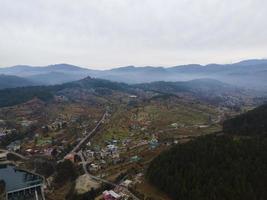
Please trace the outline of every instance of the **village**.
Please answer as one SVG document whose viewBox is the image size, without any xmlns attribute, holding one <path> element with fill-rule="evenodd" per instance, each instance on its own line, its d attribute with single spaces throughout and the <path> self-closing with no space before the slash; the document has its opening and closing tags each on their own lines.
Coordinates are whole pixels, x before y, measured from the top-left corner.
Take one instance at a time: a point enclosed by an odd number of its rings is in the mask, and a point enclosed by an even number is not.
<svg viewBox="0 0 267 200">
<path fill-rule="evenodd" d="M 124 104 L 116 104 L 94 105 L 83 103 L 72 103 L 66 97 L 57 98 L 48 106 L 37 100 L 33 100 L 14 109 L 10 112 L 7 107 L 3 112 L 9 117 L 13 117 L 13 123 L 0 119 L 0 137 L 5 149 L 1 154 L 1 163 L 9 163 L 34 172 L 38 172 L 38 161 L 52 163 L 53 172 L 59 163 L 69 161 L 75 168 L 77 177 L 71 184 L 75 194 L 82 196 L 92 191 L 97 191 L 96 199 L 114 200 L 119 199 L 142 199 L 146 197 L 154 197 L 155 190 L 146 182 L 145 171 L 151 161 L 163 151 L 175 145 L 189 141 L 196 137 L 220 131 L 222 122 L 227 115 L 232 115 L 236 113 L 224 107 L 216 108 L 212 106 L 189 103 L 176 99 L 163 102 L 156 100 L 149 103 L 143 103 L 137 95 L 124 96 L 118 95 L 118 100 Z M 70 189 L 67 183 L 62 185 L 58 188 L 54 186 L 54 174 L 44 174 L 44 182 L 43 189 L 46 199 L 61 199 Z"/>
<path fill-rule="evenodd" d="M 107 170 L 113 166 L 125 164 L 129 165 L 137 163 L 142 159 L 138 154 L 137 148 L 145 147 L 150 149 L 154 149 L 159 145 L 156 137 L 149 141 L 143 140 L 139 142 L 126 139 L 122 141 L 116 140 L 105 141 L 106 145 L 100 146 L 91 144 L 87 131 L 84 131 L 81 136 L 88 139 L 81 143 L 82 138 L 77 139 L 78 144 L 66 155 L 64 156 L 64 160 L 69 160 L 76 165 L 85 165 L 85 174 L 89 174 L 89 176 L 85 176 L 90 182 L 89 187 L 84 190 L 87 191 L 93 186 L 97 189 L 102 181 L 106 182 L 110 185 L 115 187 L 111 190 L 104 191 L 102 195 L 103 199 L 128 199 L 132 196 L 127 189 L 128 188 L 140 182 L 140 178 L 144 174 L 140 173 L 132 180 L 126 179 L 117 184 L 113 183 L 114 180 L 105 180 L 104 178 L 115 175 Z M 58 144 L 57 140 L 47 137 L 46 139 L 42 139 L 42 142 L 34 141 L 35 147 L 30 148 L 26 148 L 24 142 L 17 140 L 13 142 L 6 147 L 7 151 L 0 154 L 0 161 L 3 163 L 7 161 L 7 154 L 10 153 L 19 154 L 17 155 L 23 154 L 27 156 L 27 158 L 41 156 L 49 157 L 52 159 L 60 159 L 64 153 L 66 148 L 64 148 L 65 141 L 62 141 L 62 146 Z M 59 131 L 67 126 L 67 122 L 57 121 L 47 126 L 43 126 L 42 129 L 46 129 L 46 132 L 55 130 Z M 4 137 L 11 133 L 9 129 L 1 132 L 2 137 Z M 99 121 L 96 126 L 106 122 L 104 118 L 100 121 Z M 131 157 L 128 157 L 129 151 L 133 152 Z M 35 138 L 39 138 L 39 134 L 35 134 Z M 105 112 L 104 117 L 109 116 Z M 123 170 L 127 171 L 127 167 Z"/>
</svg>

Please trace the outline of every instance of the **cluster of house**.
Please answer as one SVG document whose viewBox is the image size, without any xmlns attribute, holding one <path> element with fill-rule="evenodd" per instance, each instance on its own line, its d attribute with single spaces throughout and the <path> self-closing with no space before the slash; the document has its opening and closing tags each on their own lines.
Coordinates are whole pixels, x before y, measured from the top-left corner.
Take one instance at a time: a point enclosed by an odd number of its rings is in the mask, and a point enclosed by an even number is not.
<svg viewBox="0 0 267 200">
<path fill-rule="evenodd" d="M 66 96 L 62 95 L 55 95 L 54 98 L 55 101 L 59 102 L 59 103 L 68 101 L 69 100 Z"/>
<path fill-rule="evenodd" d="M 131 180 L 127 179 L 120 183 L 121 184 L 115 187 L 115 188 L 111 190 L 107 190 L 102 193 L 102 198 L 105 200 L 125 200 L 132 199 L 130 194 L 129 193 L 128 189 L 135 185 L 135 184 L 143 182 L 141 180 L 141 179 L 143 176 L 143 174 L 142 173 L 138 173 L 133 180 Z"/>
<path fill-rule="evenodd" d="M 174 123 L 170 124 L 170 127 L 177 129 L 178 128 L 186 128 L 191 127 L 200 129 L 209 127 L 210 125 L 211 123 L 212 125 L 212 120 L 210 116 L 209 118 L 209 122 L 206 124 L 195 124 L 191 126 L 186 125 L 182 123 Z"/>
<path fill-rule="evenodd" d="M 59 149 L 60 148 L 54 148 L 50 147 L 52 148 L 45 148 L 41 149 L 29 148 L 24 151 L 27 152 L 27 153 L 32 155 L 37 154 L 41 154 L 45 156 L 57 156 L 55 155 L 61 152 Z"/>
<path fill-rule="evenodd" d="M 8 135 L 13 133 L 16 132 L 16 129 L 10 129 L 4 128 L 0 128 L 0 139 L 1 139 L 7 136 Z"/>
<path fill-rule="evenodd" d="M 118 186 L 117 186 L 112 190 L 105 190 L 102 194 L 103 199 L 106 200 L 126 200 L 130 199 L 130 197 L 125 190 L 125 188 L 131 187 L 130 186 L 134 183 L 130 180 L 126 180 L 124 181 Z"/>
<path fill-rule="evenodd" d="M 0 140 L 6 136 L 7 134 L 4 132 L 0 132 Z"/>
<path fill-rule="evenodd" d="M 147 146 L 151 149 L 158 147 L 159 143 L 155 136 L 151 138 L 153 139 L 149 140 L 142 140 L 138 142 L 131 142 L 131 145 L 129 145 L 130 140 L 126 139 L 122 141 L 122 145 L 119 149 L 118 145 L 118 141 L 117 140 L 107 141 L 107 145 L 103 149 L 95 147 L 93 151 L 92 148 L 88 148 L 87 150 L 83 150 L 82 152 L 87 161 L 89 165 L 88 164 L 89 171 L 93 173 L 105 168 L 110 164 L 117 164 L 126 161 L 126 160 L 130 162 L 137 162 L 141 160 L 142 158 L 137 155 L 134 155 L 128 158 L 122 157 L 121 158 L 120 154 L 128 149 L 136 148 L 140 146 L 149 145 Z"/>
<path fill-rule="evenodd" d="M 42 127 L 43 131 L 47 132 L 48 131 L 57 131 L 59 130 L 67 127 L 67 122 L 65 121 L 59 120 L 57 120 L 55 121 L 49 125 L 46 125 Z"/>
<path fill-rule="evenodd" d="M 109 144 L 104 148 L 101 149 L 97 148 L 93 150 L 90 149 L 82 151 L 84 156 L 89 164 L 90 162 L 89 169 L 91 172 L 95 172 L 106 166 L 108 162 L 113 162 L 111 163 L 115 164 L 121 161 L 120 154 L 118 148 L 118 147 L 115 143 Z"/>
<path fill-rule="evenodd" d="M 127 160 L 130 162 L 137 162 L 141 160 L 141 159 L 142 158 L 137 155 L 127 158 L 119 156 L 122 152 L 127 151 L 128 147 L 130 149 L 145 145 L 149 145 L 151 149 L 155 148 L 159 145 L 158 140 L 154 137 L 150 140 L 142 140 L 138 142 L 131 142 L 131 146 L 127 145 L 131 141 L 128 139 L 126 139 L 122 141 L 122 145 L 120 148 L 118 145 L 118 141 L 116 140 L 106 141 L 106 146 L 103 148 L 98 147 L 100 146 L 96 146 L 92 148 L 90 142 L 88 142 L 87 146 L 88 148 L 81 151 L 87 163 L 88 168 L 91 173 L 97 172 L 102 169 L 105 169 L 108 165 L 113 164 L 117 164 L 123 162 Z M 64 158 L 76 163 L 80 159 L 76 159 L 77 155 L 76 153 L 71 153 L 64 157 Z"/>
<path fill-rule="evenodd" d="M 159 142 L 157 138 L 156 138 L 153 134 L 152 139 L 148 140 L 141 140 L 139 141 L 135 144 L 128 148 L 132 149 L 140 147 L 146 145 L 148 145 L 150 149 L 153 149 L 159 146 Z"/>
<path fill-rule="evenodd" d="M 17 140 L 11 143 L 6 147 L 8 149 L 6 150 L 17 152 L 15 151 L 19 151 L 21 148 L 21 141 L 19 140 Z"/>
<path fill-rule="evenodd" d="M 35 121 L 33 121 L 25 119 L 20 122 L 21 126 L 26 127 L 28 127 L 37 122 Z"/>
<path fill-rule="evenodd" d="M 172 123 L 170 126 L 173 128 L 177 129 L 178 128 L 184 128 L 185 126 L 186 125 L 181 123 L 175 122 L 177 123 Z"/>
</svg>

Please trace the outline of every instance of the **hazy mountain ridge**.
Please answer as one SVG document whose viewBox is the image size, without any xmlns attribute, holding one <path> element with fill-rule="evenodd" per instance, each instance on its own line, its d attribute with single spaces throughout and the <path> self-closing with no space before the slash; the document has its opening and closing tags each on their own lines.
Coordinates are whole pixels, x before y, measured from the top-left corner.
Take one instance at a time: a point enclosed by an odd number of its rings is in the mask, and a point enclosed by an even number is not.
<svg viewBox="0 0 267 200">
<path fill-rule="evenodd" d="M 41 85 L 52 85 L 65 83 L 67 82 L 79 80 L 87 76 L 85 75 L 79 75 L 67 73 L 61 72 L 48 72 L 50 73 L 43 74 L 39 74 L 33 75 L 27 78 L 32 81 L 41 83 Z"/>
<path fill-rule="evenodd" d="M 35 66 L 18 65 L 16 66 L 4 68 L 0 68 L 0 73 L 2 74 L 18 76 L 22 77 L 26 79 L 39 85 L 51 85 L 64 83 L 82 79 L 88 76 L 88 74 L 91 70 L 72 65 L 66 64 L 58 64 L 54 65 L 51 65 L 43 67 Z"/>
<path fill-rule="evenodd" d="M 27 79 L 21 77 L 10 75 L 6 75 L 0 74 L 0 89 L 11 88 L 21 87 L 30 86 L 31 86 L 38 84 Z"/>
<path fill-rule="evenodd" d="M 16 75 L 25 76 L 29 76 L 33 75 L 46 73 L 53 72 L 66 72 L 70 71 L 73 72 L 84 71 L 88 71 L 88 69 L 87 69 L 73 65 L 67 64 L 54 64 L 56 65 L 41 66 L 37 66 L 19 65 L 9 67 L 1 68 L 0 67 L 0 72 L 4 74 L 11 74 L 21 73 L 23 74 L 18 74 Z"/>
<path fill-rule="evenodd" d="M 267 69 L 267 60 L 264 59 L 260 60 L 247 60 L 231 64 L 215 64 L 203 65 L 195 64 L 183 65 L 165 68 L 166 67 L 153 67 L 149 66 L 141 67 L 129 66 L 116 68 L 108 70 L 94 70 L 67 64 L 50 65 L 45 67 L 35 67 L 22 65 L 18 66 L 4 68 L 0 68 L 0 74 L 14 75 L 26 78 L 34 82 L 40 79 L 43 84 L 59 84 L 82 79 L 88 76 L 119 82 L 123 82 L 131 84 L 152 82 L 159 81 L 186 81 L 205 78 L 214 79 L 237 86 L 239 86 L 259 90 L 267 90 L 267 83 L 266 79 Z"/>
</svg>

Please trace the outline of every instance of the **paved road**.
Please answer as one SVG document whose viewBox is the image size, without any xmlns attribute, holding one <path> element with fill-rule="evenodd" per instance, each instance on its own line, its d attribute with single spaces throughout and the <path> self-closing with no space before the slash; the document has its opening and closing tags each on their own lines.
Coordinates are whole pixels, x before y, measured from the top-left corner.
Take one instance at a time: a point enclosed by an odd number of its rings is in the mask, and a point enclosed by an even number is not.
<svg viewBox="0 0 267 200">
<path fill-rule="evenodd" d="M 15 155 L 20 158 L 24 160 L 30 159 L 18 153 L 11 151 L 6 150 L 4 149 L 0 149 L 0 152 L 7 153 L 9 153 Z"/>
<path fill-rule="evenodd" d="M 76 145 L 70 153 L 77 153 L 80 149 L 83 144 L 94 134 L 101 124 L 105 119 L 105 118 L 107 115 L 107 110 L 103 115 L 101 119 L 98 122 L 94 129 L 89 132 L 80 142 Z"/>
<path fill-rule="evenodd" d="M 93 179 L 100 182 L 105 183 L 112 186 L 116 187 L 120 187 L 123 188 L 125 192 L 129 195 L 135 200 L 139 200 L 139 198 L 138 198 L 132 193 L 127 189 L 127 187 L 120 185 L 114 183 L 104 179 L 100 178 L 89 173 L 86 166 L 87 163 L 81 151 L 79 151 L 78 154 L 80 157 L 81 158 L 84 172 L 87 174 Z"/>
</svg>

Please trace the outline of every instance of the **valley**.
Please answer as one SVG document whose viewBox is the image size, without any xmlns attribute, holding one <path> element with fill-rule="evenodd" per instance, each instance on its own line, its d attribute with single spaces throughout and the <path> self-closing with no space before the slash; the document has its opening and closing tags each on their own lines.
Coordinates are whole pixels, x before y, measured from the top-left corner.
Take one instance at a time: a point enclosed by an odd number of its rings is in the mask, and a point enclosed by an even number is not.
<svg viewBox="0 0 267 200">
<path fill-rule="evenodd" d="M 8 156 L 9 162 L 43 175 L 47 182 L 45 192 L 47 199 L 80 199 L 101 196 L 104 190 L 113 190 L 124 198 L 143 199 L 147 198 L 160 199 L 155 196 L 153 187 L 145 178 L 146 171 L 151 161 L 163 152 L 175 145 L 186 143 L 199 137 L 212 134 L 221 133 L 223 121 L 258 105 L 257 101 L 250 91 L 236 88 L 230 85 L 207 79 L 202 79 L 191 82 L 157 82 L 146 84 L 129 85 L 124 83 L 119 83 L 88 77 L 81 80 L 54 86 L 28 87 L 1 90 L 0 102 L 2 102 L 0 112 L 1 148 L 8 150 L 9 154 L 14 156 Z M 59 175 L 65 167 L 69 167 L 73 172 L 73 177 L 63 177 Z M 28 160 L 19 160 L 13 152 L 25 156 Z M 79 181 L 87 183 L 82 189 Z M 16 102 L 12 101 L 11 96 L 17 97 Z M 167 196 L 159 191 L 160 196 Z M 24 98 L 19 98 L 20 94 Z"/>
<path fill-rule="evenodd" d="M 129 0 L 94 0 L 84 1 L 26 0 L 0 0 L 0 200 L 267 200 L 267 37 L 267 0 L 201 0 L 147 0 L 143 1 Z"/>
</svg>

